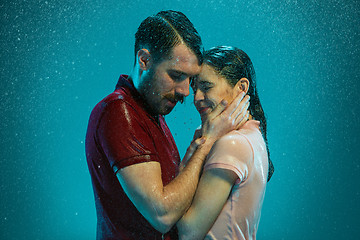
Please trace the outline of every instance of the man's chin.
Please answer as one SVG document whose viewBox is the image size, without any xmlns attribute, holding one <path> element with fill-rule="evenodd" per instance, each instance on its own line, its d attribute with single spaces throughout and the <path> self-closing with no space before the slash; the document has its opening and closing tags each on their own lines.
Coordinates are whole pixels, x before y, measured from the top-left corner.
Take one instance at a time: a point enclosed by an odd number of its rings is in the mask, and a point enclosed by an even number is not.
<svg viewBox="0 0 360 240">
<path fill-rule="evenodd" d="M 168 115 L 174 108 L 174 106 L 170 106 L 163 104 L 159 105 L 161 104 L 157 105 L 160 106 L 156 109 L 153 110 L 157 110 L 153 112 L 160 115 Z"/>
<path fill-rule="evenodd" d="M 163 108 L 161 112 L 161 115 L 167 115 L 171 113 L 171 112 L 174 108 L 175 107 L 171 107 L 167 106 Z"/>
</svg>

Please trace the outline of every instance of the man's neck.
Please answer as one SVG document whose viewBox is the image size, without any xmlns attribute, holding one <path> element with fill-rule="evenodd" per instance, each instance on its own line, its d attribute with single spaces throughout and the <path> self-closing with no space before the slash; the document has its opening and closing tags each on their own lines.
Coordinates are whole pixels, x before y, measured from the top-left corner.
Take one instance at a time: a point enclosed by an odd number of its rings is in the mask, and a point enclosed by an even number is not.
<svg viewBox="0 0 360 240">
<path fill-rule="evenodd" d="M 141 97 L 147 112 L 155 119 L 158 124 L 160 123 L 159 119 L 159 115 L 154 113 L 151 108 L 147 103 L 145 100 L 145 98 L 141 92 L 140 89 L 140 81 L 142 73 L 142 71 L 135 67 L 134 67 L 129 77 L 133 83 L 134 86 L 140 97 Z"/>
<path fill-rule="evenodd" d="M 136 90 L 139 90 L 140 81 L 140 77 L 139 70 L 135 67 L 134 67 L 130 75 L 129 74 L 129 79 L 131 79 L 133 83 Z"/>
</svg>

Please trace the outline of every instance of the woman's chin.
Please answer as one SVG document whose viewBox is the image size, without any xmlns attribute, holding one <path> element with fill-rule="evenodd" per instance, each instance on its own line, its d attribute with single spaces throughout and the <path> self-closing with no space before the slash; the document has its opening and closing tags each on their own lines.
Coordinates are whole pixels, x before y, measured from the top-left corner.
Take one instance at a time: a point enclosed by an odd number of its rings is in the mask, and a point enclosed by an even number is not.
<svg viewBox="0 0 360 240">
<path fill-rule="evenodd" d="M 200 117 L 201 117 L 201 121 L 202 123 L 206 122 L 207 118 L 208 115 L 206 114 L 201 114 Z"/>
</svg>

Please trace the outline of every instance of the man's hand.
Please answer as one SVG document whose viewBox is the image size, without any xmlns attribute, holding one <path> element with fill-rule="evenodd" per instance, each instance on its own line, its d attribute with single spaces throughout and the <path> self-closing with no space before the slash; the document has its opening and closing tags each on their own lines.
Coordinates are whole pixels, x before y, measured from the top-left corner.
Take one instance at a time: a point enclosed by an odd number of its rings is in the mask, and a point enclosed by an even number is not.
<svg viewBox="0 0 360 240">
<path fill-rule="evenodd" d="M 197 129 L 194 134 L 193 140 L 192 141 L 189 147 L 188 147 L 184 157 L 180 164 L 179 170 L 182 171 L 182 170 L 186 165 L 189 160 L 192 156 L 195 151 L 199 146 L 205 142 L 205 138 L 202 138 L 201 135 L 201 129 Z"/>
<path fill-rule="evenodd" d="M 212 138 L 216 140 L 227 133 L 233 130 L 238 129 L 248 120 L 249 114 L 248 110 L 250 97 L 243 92 L 240 92 L 226 109 L 227 103 L 223 100 L 208 116 L 207 122 L 203 123 L 202 130 L 202 136 L 208 138 Z"/>
</svg>

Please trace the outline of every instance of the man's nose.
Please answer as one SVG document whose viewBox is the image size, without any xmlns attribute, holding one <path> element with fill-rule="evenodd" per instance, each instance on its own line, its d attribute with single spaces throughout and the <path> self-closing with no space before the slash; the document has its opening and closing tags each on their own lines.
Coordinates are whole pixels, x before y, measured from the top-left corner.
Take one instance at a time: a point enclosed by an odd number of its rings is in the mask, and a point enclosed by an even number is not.
<svg viewBox="0 0 360 240">
<path fill-rule="evenodd" d="M 190 87 L 189 83 L 190 81 L 189 79 L 185 79 L 185 80 L 181 82 L 177 85 L 175 90 L 177 94 L 181 94 L 183 96 L 187 97 L 190 93 L 189 87 Z"/>
</svg>

